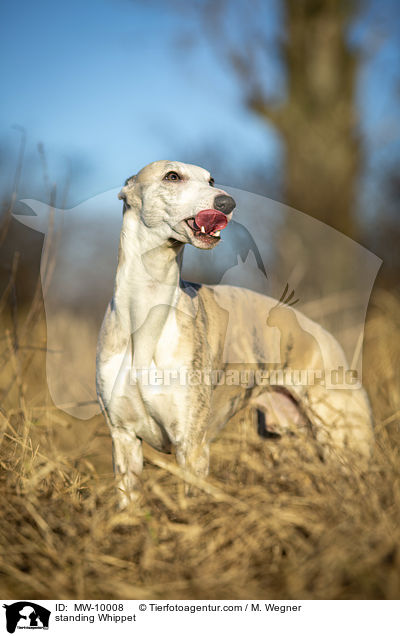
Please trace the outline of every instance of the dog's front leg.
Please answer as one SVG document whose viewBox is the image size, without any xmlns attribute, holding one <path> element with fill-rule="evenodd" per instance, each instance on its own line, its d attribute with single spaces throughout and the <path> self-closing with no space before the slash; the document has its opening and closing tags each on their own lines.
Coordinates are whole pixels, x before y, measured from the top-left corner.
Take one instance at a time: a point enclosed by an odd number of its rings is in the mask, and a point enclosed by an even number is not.
<svg viewBox="0 0 400 636">
<path fill-rule="evenodd" d="M 202 479 L 207 477 L 209 470 L 210 444 L 204 437 L 200 440 L 190 440 L 178 445 L 176 451 L 176 458 L 178 465 L 186 471 L 192 476 Z M 185 495 L 192 495 L 195 489 L 195 485 L 185 482 Z"/>
<path fill-rule="evenodd" d="M 134 502 L 138 497 L 140 484 L 139 478 L 143 468 L 143 461 L 142 442 L 134 433 L 120 427 L 112 429 L 113 460 L 114 472 L 117 479 L 117 484 L 119 492 L 119 505 L 121 509 L 127 507 L 130 502 Z"/>
</svg>

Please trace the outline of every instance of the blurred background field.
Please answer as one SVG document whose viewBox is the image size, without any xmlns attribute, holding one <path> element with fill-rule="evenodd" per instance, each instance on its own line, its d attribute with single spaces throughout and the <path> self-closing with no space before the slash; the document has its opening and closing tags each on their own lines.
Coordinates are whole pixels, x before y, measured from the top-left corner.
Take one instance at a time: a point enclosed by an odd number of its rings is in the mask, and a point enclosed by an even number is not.
<svg viewBox="0 0 400 636">
<path fill-rule="evenodd" d="M 0 524 L 1 598 L 400 598 L 400 417 L 399 178 L 400 11 L 397 1 L 290 0 L 175 3 L 105 0 L 54 6 L 46 0 L 33 4 L 23 1 L 2 6 L 2 81 L 6 89 L 0 116 L 1 213 L 0 224 L 0 405 L 2 520 Z M 250 413 L 240 414 L 213 446 L 210 478 L 194 498 L 186 499 L 173 459 L 146 448 L 142 506 L 126 513 L 116 513 L 109 433 L 100 414 L 84 420 L 68 415 L 68 404 L 54 404 L 48 389 L 46 367 L 48 336 L 40 262 L 45 255 L 49 285 L 57 248 L 50 255 L 43 234 L 17 221 L 12 214 L 32 214 L 21 199 L 37 199 L 46 205 L 70 209 L 94 195 L 116 187 L 147 162 L 170 157 L 209 168 L 217 182 L 274 198 L 343 232 L 383 259 L 367 314 L 363 360 L 363 379 L 370 396 L 376 424 L 376 446 L 369 470 L 362 473 L 356 465 L 339 468 L 319 463 L 312 445 L 289 440 L 271 443 L 258 438 Z M 89 285 L 85 306 L 73 292 L 77 279 L 90 280 L 90 272 L 103 267 L 110 287 L 116 261 L 102 262 L 80 248 L 88 244 L 85 220 L 70 237 L 76 269 L 67 300 L 52 323 L 62 347 L 79 334 L 79 356 L 72 362 L 80 378 L 94 369 L 93 349 L 104 304 L 104 291 Z M 340 256 L 326 263 L 315 235 L 291 235 L 285 218 L 271 235 L 255 235 L 267 254 L 269 282 L 282 267 L 282 254 L 289 250 L 300 263 L 310 251 L 321 261 L 321 277 L 334 288 L 347 288 L 343 281 L 363 280 L 363 270 L 354 272 Z M 98 255 L 105 250 L 111 231 L 118 234 L 120 220 L 100 211 L 89 219 Z M 308 290 L 308 300 L 318 304 L 321 292 L 317 285 Z M 199 280 L 209 280 L 210 268 L 191 272 Z M 333 310 L 346 305 L 345 294 L 336 298 Z M 249 243 L 252 262 L 258 277 L 257 255 Z M 233 236 L 239 256 L 241 233 Z M 307 268 L 300 269 L 299 277 L 307 283 Z M 59 384 L 69 380 L 60 371 Z M 228 283 L 236 283 L 234 268 Z"/>
</svg>

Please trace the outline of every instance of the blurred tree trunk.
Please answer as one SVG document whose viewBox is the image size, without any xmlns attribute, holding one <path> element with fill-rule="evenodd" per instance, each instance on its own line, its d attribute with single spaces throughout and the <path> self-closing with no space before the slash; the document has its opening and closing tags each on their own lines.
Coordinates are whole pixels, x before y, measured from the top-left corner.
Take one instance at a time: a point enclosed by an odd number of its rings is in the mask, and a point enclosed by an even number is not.
<svg viewBox="0 0 400 636">
<path fill-rule="evenodd" d="M 252 109 L 275 126 L 282 136 L 286 153 L 284 188 L 284 202 L 330 225 L 355 239 L 358 235 L 354 211 L 357 181 L 361 165 L 360 143 L 357 132 L 357 111 L 355 103 L 357 58 L 347 42 L 347 28 L 353 15 L 354 3 L 350 0 L 282 0 L 285 11 L 287 37 L 280 47 L 287 75 L 287 100 L 275 106 L 257 89 L 250 95 L 249 104 Z"/>
</svg>

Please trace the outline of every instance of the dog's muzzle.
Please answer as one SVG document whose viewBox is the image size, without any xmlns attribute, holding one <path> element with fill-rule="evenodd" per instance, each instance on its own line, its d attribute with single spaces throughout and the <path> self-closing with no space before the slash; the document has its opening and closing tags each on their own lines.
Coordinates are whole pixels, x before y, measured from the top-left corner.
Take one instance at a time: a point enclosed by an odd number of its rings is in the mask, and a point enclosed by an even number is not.
<svg viewBox="0 0 400 636">
<path fill-rule="evenodd" d="M 233 198 L 224 194 L 215 196 L 213 203 L 214 208 L 200 210 L 195 217 L 189 218 L 185 220 L 192 231 L 193 235 L 197 240 L 201 240 L 201 245 L 195 243 L 196 247 L 204 246 L 211 247 L 220 240 L 220 231 L 227 226 L 229 219 L 227 218 L 233 210 L 236 204 Z"/>
</svg>

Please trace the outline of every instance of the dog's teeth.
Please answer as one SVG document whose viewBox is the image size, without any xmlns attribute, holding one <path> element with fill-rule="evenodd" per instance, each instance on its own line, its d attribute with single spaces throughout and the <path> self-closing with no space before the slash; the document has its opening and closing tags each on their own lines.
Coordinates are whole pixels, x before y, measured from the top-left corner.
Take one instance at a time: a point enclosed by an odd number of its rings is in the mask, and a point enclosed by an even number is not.
<svg viewBox="0 0 400 636">
<path fill-rule="evenodd" d="M 205 229 L 204 226 L 201 226 L 201 232 L 204 233 L 205 233 Z"/>
<path fill-rule="evenodd" d="M 220 230 L 219 230 L 215 232 L 214 233 L 213 235 L 217 237 L 221 236 L 220 235 Z"/>
</svg>

